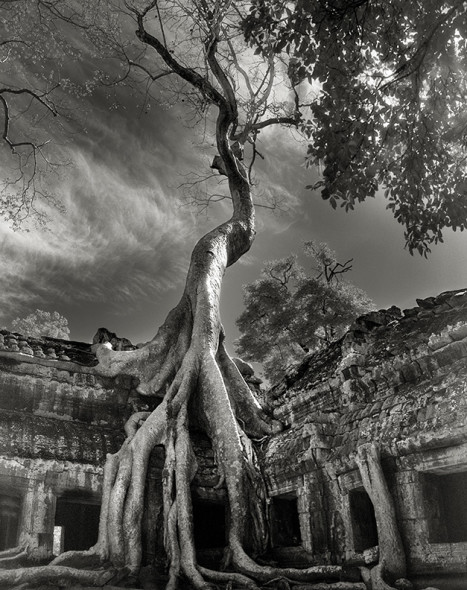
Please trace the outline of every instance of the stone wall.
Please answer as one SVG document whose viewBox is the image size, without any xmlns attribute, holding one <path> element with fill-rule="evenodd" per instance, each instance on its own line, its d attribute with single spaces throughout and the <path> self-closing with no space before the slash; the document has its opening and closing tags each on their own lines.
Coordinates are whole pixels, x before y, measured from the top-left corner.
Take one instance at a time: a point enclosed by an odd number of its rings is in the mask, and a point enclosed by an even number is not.
<svg viewBox="0 0 467 590">
<path fill-rule="evenodd" d="M 402 312 L 396 308 L 372 313 L 358 319 L 344 338 L 318 354 L 311 355 L 269 391 L 269 399 L 275 416 L 287 425 L 288 429 L 271 440 L 262 452 L 271 493 L 278 497 L 296 496 L 303 549 L 311 561 L 344 562 L 368 566 L 378 560 L 378 549 L 374 542 L 375 526 L 355 458 L 361 445 L 375 444 L 380 448 L 383 468 L 396 508 L 398 523 L 408 559 L 409 577 L 451 575 L 447 582 L 437 580 L 439 588 L 450 588 L 459 580 L 467 579 L 467 509 L 461 498 L 467 480 L 467 291 L 457 291 L 418 301 L 418 307 Z"/>
<path fill-rule="evenodd" d="M 72 510 L 81 504 L 98 506 L 100 502 L 102 473 L 106 454 L 116 452 L 124 439 L 123 426 L 133 407 L 137 407 L 139 403 L 130 378 L 123 376 L 112 379 L 99 376 L 94 367 L 97 362 L 90 345 L 52 339 L 30 339 L 3 331 L 0 340 L 0 511 L 4 511 L 2 523 L 4 531 L 0 535 L 0 544 L 11 546 L 12 541 L 28 547 L 34 558 L 41 559 L 50 556 L 53 550 L 53 537 L 57 504 L 67 498 Z M 7 533 L 5 521 L 11 530 Z"/>
<path fill-rule="evenodd" d="M 355 457 L 362 445 L 377 445 L 381 452 L 383 470 L 395 505 L 398 524 L 408 561 L 409 577 L 424 587 L 426 579 L 442 590 L 461 589 L 467 575 L 467 511 L 461 497 L 467 485 L 467 291 L 457 291 L 419 301 L 416 308 L 402 312 L 396 308 L 371 313 L 358 319 L 342 340 L 307 358 L 266 394 L 272 413 L 287 426 L 282 433 L 259 443 L 258 450 L 271 496 L 274 555 L 283 565 L 305 565 L 311 563 L 345 563 L 367 567 L 379 562 L 378 536 L 373 507 L 365 490 Z M 57 548 L 52 534 L 66 503 L 98 506 L 105 455 L 118 449 L 124 439 L 123 426 L 131 411 L 146 409 L 127 375 L 111 379 L 98 375 L 92 345 L 49 339 L 31 339 L 1 331 L 0 336 L 0 511 L 18 531 L 15 542 L 28 546 L 36 559 L 48 558 Z M 208 504 L 220 515 L 225 499 L 211 446 L 205 436 L 197 434 L 194 447 L 199 469 L 194 482 L 195 515 L 202 523 Z M 162 449 L 154 450 L 147 493 L 151 497 L 144 524 L 146 563 L 155 557 L 163 560 L 162 537 L 151 533 L 162 529 L 161 474 L 164 459 Z M 214 538 L 202 538 L 209 557 Z M 259 385 L 244 367 L 251 386 L 257 392 Z M 221 537 L 222 528 L 212 532 Z"/>
</svg>

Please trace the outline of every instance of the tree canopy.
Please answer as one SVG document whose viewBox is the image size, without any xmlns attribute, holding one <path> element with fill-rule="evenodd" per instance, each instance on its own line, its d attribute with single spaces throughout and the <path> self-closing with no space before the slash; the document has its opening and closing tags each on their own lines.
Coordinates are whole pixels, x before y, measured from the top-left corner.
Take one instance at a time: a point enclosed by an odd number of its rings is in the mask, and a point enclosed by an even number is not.
<svg viewBox="0 0 467 590">
<path fill-rule="evenodd" d="M 443 228 L 466 229 L 467 201 L 466 165 L 467 119 L 464 108 L 467 96 L 467 3 L 463 0 L 405 2 L 401 0 L 339 0 L 335 2 L 306 1 L 254 0 L 245 25 L 246 38 L 261 51 L 273 50 L 287 59 L 289 77 L 294 85 L 307 80 L 316 97 L 308 102 L 309 112 L 301 111 L 300 127 L 308 137 L 307 165 L 322 168 L 322 178 L 309 188 L 320 189 L 322 197 L 334 207 L 339 205 L 347 210 L 382 190 L 397 221 L 404 225 L 408 249 L 427 255 L 431 244 L 442 240 Z"/>
<path fill-rule="evenodd" d="M 375 308 L 366 293 L 351 283 L 342 279 L 342 275 L 352 269 L 352 261 L 338 262 L 336 254 L 326 243 L 305 242 L 305 254 L 311 258 L 313 265 L 308 274 L 299 264 L 295 255 L 266 263 L 261 278 L 244 287 L 244 299 L 245 309 L 236 321 L 241 334 L 236 343 L 236 353 L 246 360 L 262 363 L 269 380 L 278 379 L 288 367 L 302 360 L 306 353 L 326 345 L 340 337 L 356 317 Z"/>
<path fill-rule="evenodd" d="M 46 566 L 12 571 L 0 569 L 0 585 L 68 585 L 80 582 L 87 587 L 125 578 L 126 585 L 137 585 L 143 557 L 143 513 L 146 479 L 152 450 L 161 444 L 166 451 L 162 475 L 163 535 L 167 559 L 168 589 L 175 590 L 181 577 L 200 590 L 209 588 L 211 582 L 257 589 L 257 581 L 270 582 L 283 575 L 298 581 L 341 578 L 346 575 L 340 564 L 281 569 L 256 562 L 254 557 L 267 551 L 269 536 L 267 486 L 259 466 L 253 440 L 282 431 L 283 426 L 262 409 L 226 350 L 219 306 L 224 271 L 248 251 L 255 237 L 255 216 L 252 192 L 251 164 L 255 159 L 255 144 L 258 131 L 277 124 L 296 125 L 296 107 L 278 83 L 284 71 L 274 53 L 255 57 L 246 71 L 243 64 L 254 52 L 242 42 L 241 25 L 247 4 L 221 0 L 211 3 L 149 0 L 106 4 L 109 12 L 92 29 L 105 46 L 115 47 L 125 79 L 135 67 L 149 85 L 162 79 L 170 81 L 164 91 L 175 101 L 187 101 L 196 122 L 209 114 L 216 122 L 205 131 L 216 150 L 218 169 L 227 178 L 226 195 L 231 201 L 231 216 L 202 236 L 194 246 L 183 293 L 152 340 L 134 351 L 114 351 L 105 346 L 97 347 L 98 364 L 92 371 L 105 377 L 134 376 L 138 395 L 154 397 L 154 411 L 134 413 L 123 427 L 127 437 L 118 452 L 107 455 L 102 486 L 102 498 L 98 542 L 87 551 L 63 553 Z M 192 483 L 197 467 L 192 441 L 194 429 L 200 430 L 211 442 L 219 477 L 218 487 L 226 499 L 226 546 L 222 572 L 203 567 L 198 561 L 193 531 Z M 74 10 L 79 4 L 63 2 L 68 11 L 60 13 L 68 24 L 72 21 L 91 39 L 86 24 Z M 28 536 L 16 555 L 32 554 L 36 540 Z"/>
<path fill-rule="evenodd" d="M 224 46 L 221 62 L 237 96 L 237 122 L 231 135 L 250 153 L 248 167 L 260 154 L 256 143 L 263 129 L 276 122 L 298 128 L 308 140 L 306 165 L 319 168 L 323 176 L 309 188 L 320 190 L 323 198 L 348 210 L 382 190 L 397 221 L 404 225 L 408 249 L 426 255 L 432 244 L 443 240 L 444 228 L 464 229 L 467 216 L 467 195 L 465 151 L 467 123 L 463 107 L 466 96 L 466 1 L 460 0 L 418 2 L 345 0 L 339 2 L 257 0 L 225 4 L 225 19 L 217 42 Z M 200 120 L 209 111 L 209 102 L 197 86 L 182 98 L 180 93 L 190 81 L 170 74 L 170 67 L 150 59 L 152 29 L 144 37 L 142 46 L 128 31 L 152 3 L 136 2 L 111 3 L 104 0 L 76 5 L 66 0 L 24 2 L 19 0 L 0 2 L 4 40 L 1 45 L 3 71 L 14 82 L 0 85 L 3 148 L 9 153 L 11 174 L 5 175 L 1 213 L 18 226 L 42 198 L 58 200 L 44 182 L 46 173 L 56 170 L 61 158 L 51 158 L 46 119 L 61 120 L 64 91 L 76 94 L 91 91 L 98 79 L 107 83 L 118 82 L 143 88 L 148 100 L 155 85 L 162 82 L 172 101 L 182 100 L 193 109 L 194 120 Z M 205 27 L 185 1 L 157 3 L 162 20 L 169 14 L 162 41 L 171 57 L 183 54 L 183 68 L 195 66 L 200 76 L 207 75 L 198 48 Z M 225 185 L 217 175 L 196 173 L 194 183 L 188 183 L 192 200 L 201 206 L 230 197 Z M 100 65 L 83 85 L 73 81 L 63 55 L 79 60 L 96 50 Z M 16 67 L 18 60 L 35 62 L 34 76 Z M 81 37 L 77 44 L 69 43 L 71 24 Z M 241 30 L 251 46 L 251 51 L 242 43 Z M 114 59 L 111 69 L 103 56 Z M 206 16 L 210 8 L 198 6 Z"/>
<path fill-rule="evenodd" d="M 222 15 L 222 26 L 215 41 L 223 49 L 217 53 L 219 64 L 236 95 L 235 122 L 230 131 L 231 141 L 237 144 L 251 181 L 254 161 L 261 156 L 256 148 L 257 135 L 262 130 L 273 125 L 297 126 L 298 106 L 288 95 L 289 85 L 284 67 L 271 51 L 268 56 L 256 56 L 242 38 L 241 24 L 247 13 L 247 2 L 221 2 L 218 8 L 196 3 L 175 1 L 159 2 L 88 0 L 79 4 L 66 0 L 0 0 L 1 28 L 4 40 L 0 45 L 4 75 L 0 83 L 0 117 L 3 123 L 1 145 L 6 161 L 0 204 L 0 215 L 18 229 L 28 217 L 46 223 L 46 205 L 60 206 L 60 200 L 54 190 L 54 180 L 64 164 L 70 164 L 66 148 L 76 135 L 86 133 L 86 121 L 76 119 L 87 95 L 105 90 L 110 94 L 115 91 L 115 100 L 107 102 L 110 109 L 125 109 L 119 87 L 140 94 L 140 102 L 147 110 L 153 102 L 183 105 L 190 127 L 205 121 L 211 127 L 215 117 L 211 109 L 219 103 L 222 84 L 212 72 L 206 59 L 207 51 L 203 38 L 207 31 L 205 23 Z M 190 202 L 203 208 L 209 203 L 231 198 L 223 168 L 218 169 L 214 158 L 212 170 L 196 171 L 181 188 Z M 277 196 L 273 196 L 268 208 L 275 208 Z M 261 203 L 261 195 L 257 192 L 256 201 Z M 154 32 L 159 26 L 160 40 Z"/>
<path fill-rule="evenodd" d="M 70 330 L 68 326 L 68 320 L 57 311 L 50 312 L 39 309 L 34 310 L 36 311 L 23 318 L 17 318 L 13 320 L 11 324 L 12 330 L 18 332 L 24 336 L 37 337 L 45 336 L 62 339 L 69 340 Z"/>
</svg>

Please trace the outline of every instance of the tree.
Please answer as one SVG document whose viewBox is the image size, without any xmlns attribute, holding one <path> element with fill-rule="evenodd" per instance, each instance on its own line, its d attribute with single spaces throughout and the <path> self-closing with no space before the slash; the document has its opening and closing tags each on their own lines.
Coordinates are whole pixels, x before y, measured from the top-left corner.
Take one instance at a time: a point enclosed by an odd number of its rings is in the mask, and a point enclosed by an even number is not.
<svg viewBox="0 0 467 590">
<path fill-rule="evenodd" d="M 348 210 L 377 192 L 381 188 L 396 219 L 405 226 L 405 236 L 408 248 L 426 255 L 431 244 L 441 241 L 443 228 L 465 229 L 467 210 L 466 160 L 467 118 L 465 113 L 467 52 L 467 2 L 460 0 L 414 2 L 374 0 L 339 0 L 335 2 L 282 2 L 278 0 L 254 0 L 245 25 L 245 36 L 262 51 L 287 55 L 291 80 L 295 83 L 307 79 L 319 92 L 319 98 L 309 103 L 310 111 L 300 122 L 309 139 L 307 165 L 322 165 L 322 179 L 308 188 L 321 189 L 321 194 L 334 208 L 338 204 Z"/>
<path fill-rule="evenodd" d="M 302 360 L 306 353 L 326 345 L 340 337 L 356 317 L 375 308 L 365 292 L 350 283 L 342 280 L 342 275 L 352 270 L 352 259 L 340 264 L 334 253 L 326 243 L 305 242 L 305 252 L 315 263 L 314 274 L 308 276 L 298 263 L 295 254 L 280 260 L 268 262 L 263 269 L 261 278 L 244 287 L 244 299 L 245 309 L 236 321 L 241 334 L 236 344 L 236 353 L 246 360 L 262 363 L 270 380 L 277 380 L 288 367 Z"/>
<path fill-rule="evenodd" d="M 81 3 L 43 0 L 40 4 L 54 7 L 54 15 L 70 26 L 73 22 L 88 39 L 114 49 L 121 60 L 123 81 L 136 71 L 149 85 L 162 80 L 173 101 L 184 100 L 200 120 L 214 118 L 213 136 L 217 151 L 213 166 L 227 178 L 227 194 L 232 203 L 232 216 L 201 238 L 194 247 L 182 297 L 151 342 L 133 352 L 98 349 L 99 371 L 108 376 L 124 373 L 138 378 L 140 395 L 163 395 L 163 400 L 153 412 L 133 415 L 126 425 L 127 438 L 120 451 L 108 458 L 105 468 L 99 540 L 89 551 L 62 555 L 48 566 L 14 571 L 0 570 L 0 584 L 15 585 L 29 583 L 59 585 L 74 583 L 101 586 L 115 574 L 107 569 L 109 563 L 123 575 L 137 576 L 141 561 L 141 521 L 146 473 L 151 450 L 158 444 L 166 447 L 163 488 L 165 545 L 170 564 L 169 589 L 175 588 L 181 575 L 197 588 L 206 588 L 208 581 L 252 587 L 284 576 L 293 581 L 307 581 L 320 577 L 332 578 L 342 576 L 341 566 L 318 566 L 301 570 L 260 565 L 251 557 L 261 554 L 267 544 L 266 487 L 256 460 L 253 439 L 279 432 L 283 426 L 262 411 L 226 350 L 219 312 L 220 292 L 224 271 L 250 249 L 255 233 L 250 167 L 257 155 L 257 138 L 265 129 L 278 125 L 310 129 L 304 114 L 303 68 L 309 70 L 314 51 L 318 59 L 312 73 L 323 85 L 321 96 L 312 106 L 316 112 L 323 111 L 315 136 L 318 155 L 326 150 L 326 125 L 330 128 L 329 137 L 335 137 L 332 116 L 352 127 L 357 118 L 357 145 L 370 154 L 361 161 L 370 165 L 377 134 L 384 127 L 365 128 L 360 121 L 372 118 L 372 107 L 355 112 L 353 99 L 341 106 L 351 110 L 348 121 L 330 110 L 326 73 L 335 66 L 304 3 L 254 2 L 233 1 L 145 0 L 90 3 L 99 22 L 93 26 L 77 11 Z M 197 564 L 194 544 L 190 484 L 195 472 L 190 428 L 194 423 L 210 437 L 228 501 L 228 545 L 224 562 L 229 571 L 214 572 Z M 416 209 L 411 194 L 405 192 L 406 217 L 418 222 L 423 240 L 433 230 L 423 209 Z M 292 49 L 281 39 L 281 24 L 301 10 L 296 19 L 301 45 Z M 352 55 L 361 47 L 350 33 L 341 39 Z M 363 176 L 357 167 L 351 187 L 358 187 Z M 380 18 L 371 20 L 380 34 L 386 23 Z M 323 156 L 327 167 L 337 158 L 331 151 Z M 257 21 L 256 7 L 266 7 L 264 19 Z M 269 25 L 270 9 L 278 10 L 278 20 Z M 136 39 L 129 36 L 128 21 L 136 34 Z M 383 144 L 397 152 L 397 142 Z M 371 62 L 372 51 L 364 54 L 366 63 Z M 448 211 L 444 225 L 453 223 Z M 254 46 L 244 44 L 245 33 Z M 402 8 L 402 2 L 393 2 L 391 6 Z M 316 32 L 316 42 L 306 35 Z M 460 164 L 452 152 L 453 166 Z M 431 197 L 441 205 L 436 191 Z M 409 168 L 409 160 L 404 157 L 401 162 Z M 404 203 L 395 208 L 396 218 Z M 309 3 L 318 10 L 322 3 Z"/>
<path fill-rule="evenodd" d="M 255 580 L 265 582 L 283 575 L 296 580 L 310 580 L 320 576 L 339 577 L 342 572 L 341 566 L 318 566 L 302 570 L 283 570 L 258 564 L 251 556 L 261 554 L 267 545 L 266 487 L 258 465 L 251 437 L 260 437 L 281 431 L 281 425 L 262 410 L 224 347 L 224 336 L 219 314 L 220 287 L 225 269 L 236 262 L 250 247 L 254 237 L 254 213 L 248 164 L 244 164 L 243 148 L 249 146 L 252 160 L 259 130 L 277 124 L 296 125 L 298 118 L 296 101 L 274 102 L 276 74 L 280 76 L 281 66 L 272 53 L 254 58 L 248 73 L 242 66 L 242 49 L 252 55 L 241 42 L 240 26 L 245 10 L 244 3 L 221 0 L 211 3 L 150 0 L 146 2 L 124 3 L 125 15 L 133 20 L 139 45 L 140 66 L 152 79 L 169 72 L 180 85 L 172 87 L 173 92 L 188 94 L 197 112 L 215 111 L 215 139 L 220 168 L 226 177 L 233 210 L 231 218 L 203 236 L 194 247 L 183 295 L 151 342 L 135 352 L 110 351 L 104 347 L 98 353 L 101 373 L 111 375 L 122 373 L 139 377 L 139 394 L 152 396 L 163 393 L 164 401 L 152 412 L 132 416 L 126 426 L 127 438 L 120 451 L 108 458 L 105 468 L 99 540 L 93 548 L 81 554 L 63 554 L 50 565 L 37 571 L 25 569 L 13 574 L 7 570 L 0 571 L 0 584 L 69 581 L 100 585 L 109 577 L 105 572 L 95 570 L 96 559 L 103 565 L 108 563 L 136 577 L 141 563 L 141 521 L 146 473 L 150 454 L 155 445 L 164 445 L 166 453 L 164 472 L 164 524 L 166 549 L 170 564 L 168 588 L 175 588 L 180 575 L 186 577 L 193 586 L 204 589 L 209 581 L 256 587 Z M 232 572 L 214 572 L 197 564 L 194 545 L 190 485 L 195 469 L 190 431 L 194 420 L 211 438 L 221 478 L 227 493 L 229 514 L 228 547 L 224 562 Z M 89 557 L 89 570 L 70 567 L 79 563 L 82 568 Z M 189 415 L 188 406 L 197 408 L 197 416 Z"/>
<path fill-rule="evenodd" d="M 69 340 L 70 331 L 68 325 L 68 320 L 57 311 L 52 312 L 36 309 L 36 311 L 23 318 L 16 318 L 11 322 L 12 330 L 20 333 L 26 336 L 37 337 L 45 336 L 62 339 Z"/>
</svg>

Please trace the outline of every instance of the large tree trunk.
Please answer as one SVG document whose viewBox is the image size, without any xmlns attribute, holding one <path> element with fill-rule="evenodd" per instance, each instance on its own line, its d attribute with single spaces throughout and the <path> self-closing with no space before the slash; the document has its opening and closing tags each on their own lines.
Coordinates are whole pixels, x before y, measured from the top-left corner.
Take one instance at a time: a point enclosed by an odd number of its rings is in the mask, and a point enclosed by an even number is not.
<svg viewBox="0 0 467 590">
<path fill-rule="evenodd" d="M 360 446 L 357 453 L 356 460 L 362 479 L 364 487 L 371 499 L 375 512 L 375 517 L 377 526 L 380 562 L 373 575 L 373 582 L 374 590 L 390 588 L 383 580 L 383 575 L 388 576 L 390 583 L 406 576 L 406 560 L 404 548 L 398 527 L 394 502 L 382 469 L 379 448 L 374 444 L 366 444 Z"/>
<path fill-rule="evenodd" d="M 166 453 L 163 477 L 165 544 L 170 564 L 169 588 L 175 588 L 179 577 L 184 575 L 194 587 L 205 588 L 208 581 L 229 582 L 248 587 L 255 587 L 257 582 L 283 577 L 298 580 L 341 577 L 341 568 L 337 566 L 316 567 L 305 570 L 285 570 L 257 565 L 249 555 L 263 552 L 267 543 L 266 489 L 249 436 L 261 437 L 279 431 L 282 425 L 266 416 L 224 348 L 219 306 L 222 279 L 225 269 L 249 249 L 254 237 L 254 217 L 249 185 L 241 165 L 229 154 L 231 171 L 229 178 L 234 207 L 233 217 L 201 238 L 194 249 L 182 298 L 152 341 L 139 351 L 116 352 L 103 348 L 98 352 L 100 370 L 107 375 L 130 374 L 139 378 L 139 392 L 144 395 L 164 394 L 162 403 L 151 413 L 140 413 L 131 417 L 125 428 L 128 437 L 119 452 L 108 457 L 105 468 L 99 536 L 97 544 L 87 552 L 71 552 L 58 557 L 51 566 L 35 571 L 17 570 L 15 576 L 8 569 L 0 573 L 0 584 L 15 585 L 56 578 L 63 585 L 75 583 L 102 585 L 103 571 L 80 571 L 82 567 L 95 567 L 96 559 L 102 564 L 108 563 L 128 576 L 136 576 L 142 562 L 141 528 L 146 476 L 150 453 L 156 445 L 164 445 Z M 194 544 L 190 485 L 195 472 L 190 436 L 189 402 L 196 395 L 197 419 L 211 439 L 219 471 L 227 491 L 229 516 L 228 547 L 225 563 L 232 573 L 213 572 L 197 565 Z M 229 149 L 225 134 L 221 142 L 221 149 Z M 245 537 L 248 530 L 254 530 L 253 539 Z M 244 550 L 249 540 L 249 554 Z"/>
<path fill-rule="evenodd" d="M 47 571 L 62 581 L 67 573 L 71 584 L 79 580 L 79 567 L 95 567 L 97 559 L 102 565 L 110 563 L 123 575 L 136 576 L 142 562 L 141 529 L 145 483 L 150 453 L 156 445 L 164 445 L 166 457 L 163 473 L 164 539 L 170 565 L 169 588 L 175 588 L 180 575 L 186 577 L 194 587 L 203 588 L 211 581 L 251 588 L 262 582 L 284 577 L 300 581 L 341 577 L 342 568 L 338 566 L 320 566 L 303 570 L 259 566 L 250 556 L 264 551 L 267 541 L 266 505 L 267 493 L 250 437 L 261 437 L 280 431 L 282 425 L 265 414 L 224 348 L 219 308 L 222 281 L 225 270 L 249 250 L 254 238 L 254 210 L 247 173 L 230 148 L 229 132 L 236 123 L 236 108 L 231 88 L 215 59 L 215 39 L 206 45 L 209 63 L 227 98 L 223 96 L 195 72 L 177 64 L 164 46 L 144 30 L 140 14 L 138 37 L 156 49 L 173 71 L 202 91 L 219 109 L 216 131 L 217 148 L 228 178 L 233 207 L 232 218 L 200 238 L 193 251 L 184 293 L 152 341 L 135 352 L 115 352 L 102 347 L 98 353 L 100 371 L 106 375 L 129 374 L 139 378 L 138 392 L 143 395 L 163 395 L 163 401 L 152 413 L 132 416 L 125 428 L 128 437 L 119 452 L 106 458 L 99 536 L 97 544 L 87 552 L 71 552 L 58 557 Z M 194 543 L 190 486 L 196 466 L 190 438 L 190 399 L 196 402 L 197 420 L 211 439 L 219 472 L 226 488 L 229 514 L 228 544 L 224 564 L 231 572 L 214 572 L 197 565 Z M 84 571 L 82 580 L 84 584 L 102 584 L 102 571 Z M 8 571 L 0 572 L 0 586 L 13 580 Z M 29 581 L 31 574 L 24 573 L 23 581 Z M 16 577 L 13 584 L 21 584 L 21 576 Z"/>
</svg>

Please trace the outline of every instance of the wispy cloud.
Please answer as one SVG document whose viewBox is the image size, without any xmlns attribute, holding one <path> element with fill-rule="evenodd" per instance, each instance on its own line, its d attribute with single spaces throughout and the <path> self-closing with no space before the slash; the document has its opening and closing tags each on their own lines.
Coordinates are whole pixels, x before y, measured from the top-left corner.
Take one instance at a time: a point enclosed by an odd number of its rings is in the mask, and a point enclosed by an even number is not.
<svg viewBox="0 0 467 590">
<path fill-rule="evenodd" d="M 157 299 L 183 284 L 192 246 L 206 228 L 216 223 L 218 215 L 215 211 L 209 220 L 196 218 L 193 211 L 181 205 L 176 187 L 183 182 L 183 175 L 205 164 L 206 155 L 194 147 L 196 136 L 184 127 L 177 108 L 159 108 L 152 111 L 141 110 L 133 96 L 120 93 L 118 109 L 109 108 L 109 97 L 99 93 L 87 98 L 87 104 L 81 104 L 73 124 L 79 128 L 76 133 L 70 133 L 64 144 L 60 129 L 50 128 L 50 136 L 56 139 L 66 158 L 74 163 L 70 168 L 62 169 L 62 176 L 52 187 L 67 211 L 63 215 L 53 209 L 48 211 L 51 218 L 47 231 L 14 232 L 0 221 L 0 274 L 2 285 L 0 292 L 0 322 L 4 323 L 37 307 L 60 309 L 60 302 L 106 302 L 115 308 L 123 303 L 127 309 L 143 299 Z"/>
<path fill-rule="evenodd" d="M 89 155 L 79 151 L 74 157 L 75 165 L 73 172 L 60 188 L 66 215 L 51 210 L 50 230 L 45 231 L 13 232 L 4 223 L 0 224 L 1 248 L 0 272 L 2 277 L 0 304 L 3 320 L 7 321 L 27 308 L 47 305 L 62 298 L 86 301 L 106 300 L 114 304 L 164 292 L 174 287 L 183 277 L 186 266 L 186 247 L 194 238 L 190 213 L 176 207 L 175 197 L 157 178 L 157 171 L 141 186 L 139 180 L 129 178 L 124 167 L 111 167 L 104 163 L 90 160 Z"/>
</svg>

